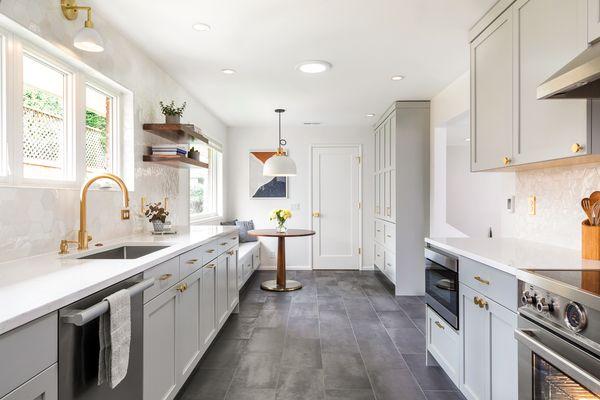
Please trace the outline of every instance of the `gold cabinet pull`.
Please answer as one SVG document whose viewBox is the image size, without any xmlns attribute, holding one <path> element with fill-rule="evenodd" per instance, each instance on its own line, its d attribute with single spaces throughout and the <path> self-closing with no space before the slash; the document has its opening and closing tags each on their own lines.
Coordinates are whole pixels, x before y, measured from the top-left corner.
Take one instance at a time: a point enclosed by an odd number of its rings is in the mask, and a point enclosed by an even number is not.
<svg viewBox="0 0 600 400">
<path fill-rule="evenodd" d="M 509 166 L 512 161 L 511 158 L 506 156 L 507 157 L 503 157 L 503 162 L 504 166 Z"/>
<path fill-rule="evenodd" d="M 215 264 L 210 264 L 206 265 L 206 268 L 213 269 L 215 268 Z"/>
<path fill-rule="evenodd" d="M 386 207 L 386 215 L 389 217 L 391 217 L 391 207 Z"/>
<path fill-rule="evenodd" d="M 198 262 L 200 260 L 196 259 L 191 259 L 189 260 L 185 263 L 192 265 Z"/>
<path fill-rule="evenodd" d="M 321 215 L 320 212 L 316 211 L 312 213 L 312 216 L 315 218 L 320 218 Z"/>
<path fill-rule="evenodd" d="M 436 326 L 440 329 L 444 330 L 445 328 L 439 321 L 435 321 Z"/>
<path fill-rule="evenodd" d="M 164 281 L 170 279 L 172 276 L 172 274 L 168 273 L 166 274 L 164 274 L 159 277 L 160 282 L 161 281 Z"/>
<path fill-rule="evenodd" d="M 176 289 L 178 291 L 181 293 L 182 293 L 187 290 L 188 287 L 186 283 L 181 283 L 183 284 L 178 285 Z"/>
<path fill-rule="evenodd" d="M 578 143 L 574 143 L 571 147 L 571 151 L 574 153 L 577 153 L 583 150 L 583 146 Z"/>
<path fill-rule="evenodd" d="M 230 251 L 228 251 L 227 254 L 230 255 L 234 255 L 235 252 L 232 250 Z"/>
<path fill-rule="evenodd" d="M 484 308 L 484 306 L 487 310 L 488 305 L 487 301 L 486 301 L 483 299 L 476 296 L 475 295 L 473 302 L 474 300 L 474 304 L 479 306 L 480 308 Z"/>
<path fill-rule="evenodd" d="M 205 251 L 208 253 L 212 253 L 216 250 L 213 249 L 209 249 Z"/>
<path fill-rule="evenodd" d="M 380 208 L 381 207 L 377 206 L 375 208 L 375 213 L 378 214 L 380 213 Z"/>
<path fill-rule="evenodd" d="M 393 237 L 390 235 L 386 235 L 386 237 L 391 238 Z"/>
<path fill-rule="evenodd" d="M 222 246 L 225 246 L 229 244 L 227 242 L 223 242 L 219 244 Z"/>
<path fill-rule="evenodd" d="M 479 276 L 474 276 L 474 279 L 479 282 L 485 285 L 490 285 L 490 281 L 482 278 Z"/>
<path fill-rule="evenodd" d="M 476 295 L 473 300 L 473 301 L 475 305 L 479 305 L 479 302 L 480 300 Z"/>
<path fill-rule="evenodd" d="M 235 236 L 233 237 L 229 238 L 232 240 L 237 240 L 237 237 Z"/>
</svg>

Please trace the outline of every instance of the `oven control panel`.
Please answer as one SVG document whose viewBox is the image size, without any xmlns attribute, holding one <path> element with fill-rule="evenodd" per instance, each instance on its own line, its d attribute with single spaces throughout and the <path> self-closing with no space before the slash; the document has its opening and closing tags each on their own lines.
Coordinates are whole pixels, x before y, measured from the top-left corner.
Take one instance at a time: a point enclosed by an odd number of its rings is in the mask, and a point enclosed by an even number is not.
<svg viewBox="0 0 600 400">
<path fill-rule="evenodd" d="M 523 282 L 519 282 L 521 297 L 520 301 L 521 307 L 535 313 L 537 316 L 563 327 L 573 332 L 582 332 L 587 326 L 588 321 L 585 308 L 581 304 L 574 302 L 543 289 Z"/>
</svg>

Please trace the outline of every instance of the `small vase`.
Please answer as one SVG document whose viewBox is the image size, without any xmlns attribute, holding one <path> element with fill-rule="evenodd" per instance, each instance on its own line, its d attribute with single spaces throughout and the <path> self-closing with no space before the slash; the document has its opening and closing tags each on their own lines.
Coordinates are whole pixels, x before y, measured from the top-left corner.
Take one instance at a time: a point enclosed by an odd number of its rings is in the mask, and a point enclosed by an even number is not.
<svg viewBox="0 0 600 400">
<path fill-rule="evenodd" d="M 164 224 L 162 221 L 158 220 L 157 221 L 153 221 L 153 226 L 154 232 L 163 232 L 164 230 Z"/>
<path fill-rule="evenodd" d="M 281 222 L 277 224 L 276 231 L 279 233 L 285 233 L 287 231 L 287 227 L 285 226 L 285 222 Z"/>
<path fill-rule="evenodd" d="M 165 115 L 166 123 L 169 124 L 180 124 L 180 115 Z"/>
</svg>

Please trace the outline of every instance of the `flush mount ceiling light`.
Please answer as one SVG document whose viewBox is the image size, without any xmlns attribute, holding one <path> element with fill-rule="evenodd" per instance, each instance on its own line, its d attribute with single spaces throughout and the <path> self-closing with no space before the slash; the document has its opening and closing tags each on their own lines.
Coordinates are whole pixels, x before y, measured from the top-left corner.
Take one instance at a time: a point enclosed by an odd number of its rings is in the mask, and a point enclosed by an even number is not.
<svg viewBox="0 0 600 400">
<path fill-rule="evenodd" d="M 365 114 L 367 115 L 365 116 L 370 118 L 375 116 L 375 114 L 373 113 L 372 113 Z"/>
<path fill-rule="evenodd" d="M 210 31 L 211 30 L 211 26 L 207 24 L 203 23 L 196 23 L 192 25 L 192 28 L 197 31 L 202 32 Z"/>
<path fill-rule="evenodd" d="M 275 177 L 290 176 L 295 176 L 297 172 L 296 166 L 293 160 L 289 157 L 282 147 L 288 144 L 286 140 L 281 138 L 281 114 L 286 111 L 283 109 L 277 109 L 274 111 L 278 114 L 279 124 L 279 139 L 277 152 L 266 161 L 263 167 L 263 176 L 271 176 Z"/>
<path fill-rule="evenodd" d="M 400 75 L 395 75 L 391 77 L 391 80 L 395 81 L 399 81 L 404 79 L 404 76 Z"/>
<path fill-rule="evenodd" d="M 314 122 L 308 121 L 303 123 L 305 125 L 314 126 L 319 125 L 322 123 L 320 122 Z"/>
<path fill-rule="evenodd" d="M 232 69 L 230 69 L 226 68 L 228 69 L 223 69 L 220 71 L 224 74 L 228 75 L 232 75 L 236 73 L 236 70 Z"/>
<path fill-rule="evenodd" d="M 92 8 L 88 6 L 78 6 L 75 0 L 61 0 L 61 6 L 62 12 L 66 19 L 71 20 L 76 20 L 78 16 L 78 11 L 83 10 L 87 12 L 87 17 L 83 27 L 75 36 L 73 42 L 74 47 L 87 52 L 100 52 L 104 51 L 104 43 L 102 37 L 94 28 L 92 20 Z"/>
<path fill-rule="evenodd" d="M 328 62 L 324 61 L 316 60 L 308 60 L 310 61 L 305 61 L 297 65 L 296 67 L 299 71 L 310 74 L 322 73 L 332 68 L 332 64 Z"/>
</svg>

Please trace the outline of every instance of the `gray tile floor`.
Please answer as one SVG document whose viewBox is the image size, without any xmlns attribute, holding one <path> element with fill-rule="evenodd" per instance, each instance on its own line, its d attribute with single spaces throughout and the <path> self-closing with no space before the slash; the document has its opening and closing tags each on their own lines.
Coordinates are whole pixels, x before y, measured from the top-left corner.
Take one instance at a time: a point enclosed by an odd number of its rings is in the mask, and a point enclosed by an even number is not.
<svg viewBox="0 0 600 400">
<path fill-rule="evenodd" d="M 303 290 L 287 293 L 264 292 L 260 288 L 261 281 L 274 278 L 274 272 L 261 272 L 255 274 L 241 298 L 239 315 L 233 314 L 219 336 L 200 362 L 197 369 L 178 396 L 179 400 L 266 400 L 275 399 L 296 400 L 327 399 L 370 400 L 420 400 L 463 399 L 440 367 L 425 365 L 425 306 L 421 297 L 394 297 L 372 272 L 334 271 L 288 271 L 288 279 L 297 279 L 304 284 Z"/>
</svg>

